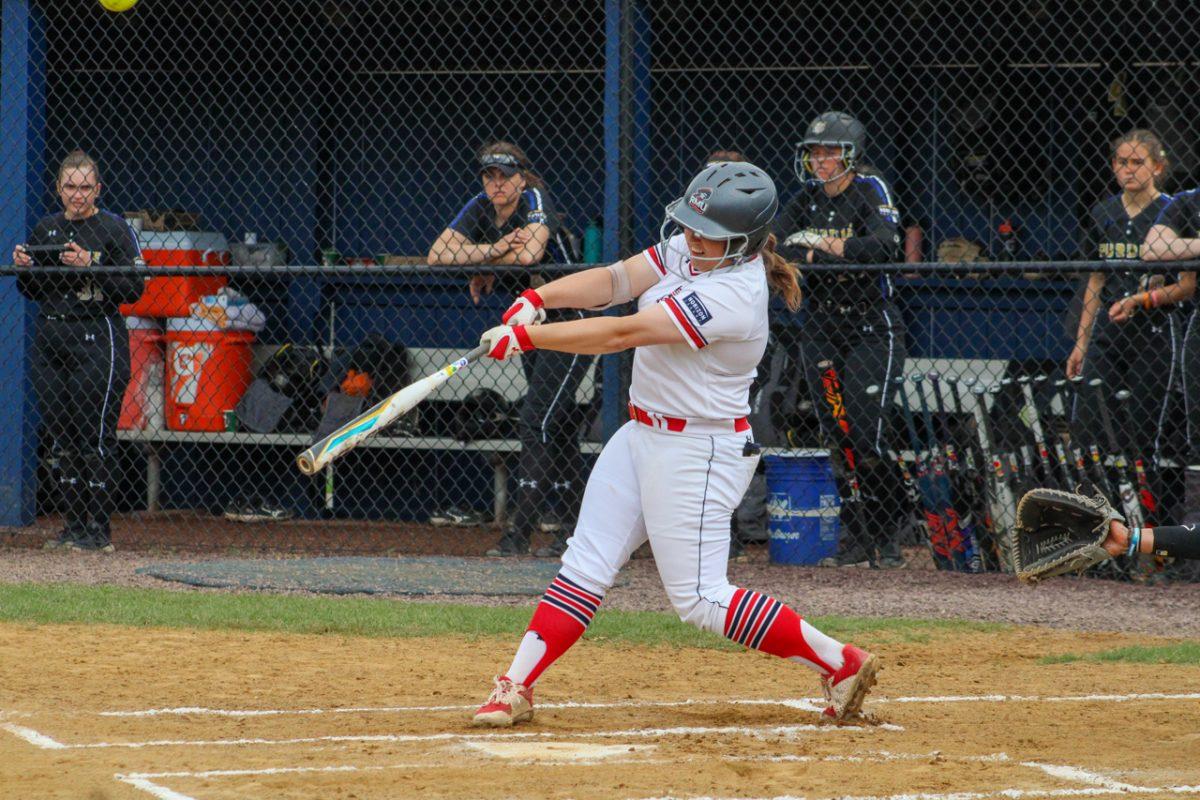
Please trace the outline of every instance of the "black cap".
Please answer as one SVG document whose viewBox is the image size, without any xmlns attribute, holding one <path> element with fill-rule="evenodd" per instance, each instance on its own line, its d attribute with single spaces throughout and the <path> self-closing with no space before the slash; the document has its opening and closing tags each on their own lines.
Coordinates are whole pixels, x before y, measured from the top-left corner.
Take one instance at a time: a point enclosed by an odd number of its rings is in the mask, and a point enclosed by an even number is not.
<svg viewBox="0 0 1200 800">
<path fill-rule="evenodd" d="M 521 171 L 522 167 L 521 161 L 513 155 L 505 153 L 488 153 L 481 156 L 479 170 L 481 174 L 492 168 L 499 169 L 505 176 L 511 176 Z"/>
</svg>

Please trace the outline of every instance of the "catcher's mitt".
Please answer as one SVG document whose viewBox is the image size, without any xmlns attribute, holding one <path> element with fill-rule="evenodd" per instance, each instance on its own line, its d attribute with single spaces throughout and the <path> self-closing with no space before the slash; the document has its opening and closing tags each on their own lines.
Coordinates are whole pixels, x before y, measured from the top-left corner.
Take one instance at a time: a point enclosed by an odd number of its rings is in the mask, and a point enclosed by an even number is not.
<svg viewBox="0 0 1200 800">
<path fill-rule="evenodd" d="M 1025 493 L 1018 505 L 1015 529 L 1016 545 L 1013 555 L 1015 570 L 1019 579 L 1028 583 L 1074 571 L 1080 571 L 1109 558 L 1109 553 L 1101 546 L 1108 536 L 1111 520 L 1123 520 L 1102 495 L 1088 496 L 1051 489 L 1039 488 Z"/>
</svg>

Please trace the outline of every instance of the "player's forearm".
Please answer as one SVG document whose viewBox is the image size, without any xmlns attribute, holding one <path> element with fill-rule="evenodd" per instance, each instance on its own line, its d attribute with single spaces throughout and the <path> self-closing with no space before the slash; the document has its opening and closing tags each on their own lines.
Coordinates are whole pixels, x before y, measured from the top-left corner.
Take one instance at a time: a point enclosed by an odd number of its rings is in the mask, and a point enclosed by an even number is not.
<svg viewBox="0 0 1200 800">
<path fill-rule="evenodd" d="M 658 343 L 657 338 L 650 332 L 642 329 L 638 323 L 638 315 L 616 317 L 602 316 L 564 322 L 529 326 L 525 329 L 535 348 L 588 355 L 599 355 L 619 352 L 638 346 Z"/>
<path fill-rule="evenodd" d="M 1141 255 L 1143 260 L 1152 261 L 1178 260 L 1200 258 L 1200 238 L 1184 238 L 1162 235 L 1150 235 L 1143 246 Z"/>
<path fill-rule="evenodd" d="M 538 288 L 537 292 L 546 308 L 571 308 L 588 309 L 606 306 L 612 299 L 612 282 L 608 268 L 597 267 L 564 276 Z"/>
<path fill-rule="evenodd" d="M 1086 289 L 1080 319 L 1076 335 L 1076 346 L 1085 350 L 1088 344 L 1093 326 L 1101 306 L 1101 292 L 1105 283 L 1105 277 L 1103 273 L 1093 273 L 1090 277 Z"/>
<path fill-rule="evenodd" d="M 469 243 L 455 244 L 443 246 L 435 245 L 428 255 L 427 263 L 431 265 L 444 265 L 448 266 L 463 265 L 479 265 L 493 263 L 495 252 L 492 245 L 480 245 Z"/>
<path fill-rule="evenodd" d="M 1148 309 L 1157 307 L 1175 305 L 1191 299 L 1195 291 L 1195 273 L 1183 273 L 1179 282 L 1167 285 L 1154 289 L 1141 292 L 1131 296 L 1139 308 Z"/>
</svg>

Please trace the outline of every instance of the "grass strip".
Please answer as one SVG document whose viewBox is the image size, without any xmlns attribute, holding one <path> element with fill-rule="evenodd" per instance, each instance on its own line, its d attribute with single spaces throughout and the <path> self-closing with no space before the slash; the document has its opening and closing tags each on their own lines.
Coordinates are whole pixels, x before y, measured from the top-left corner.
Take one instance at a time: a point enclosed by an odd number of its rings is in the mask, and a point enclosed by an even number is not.
<svg viewBox="0 0 1200 800">
<path fill-rule="evenodd" d="M 377 637 L 418 637 L 453 635 L 471 638 L 500 635 L 519 636 L 526 628 L 535 600 L 523 607 L 493 607 L 459 604 L 414 602 L 395 598 L 181 592 L 130 587 L 24 583 L 0 585 L 0 621 L 34 624 L 108 624 L 124 626 L 256 631 Z M 728 640 L 681 623 L 674 615 L 660 612 L 600 610 L 589 629 L 586 637 L 596 642 L 740 650 Z M 938 632 L 997 631 L 1006 626 L 979 622 L 896 618 L 823 617 L 809 620 L 832 636 L 864 643 L 927 641 Z"/>
</svg>

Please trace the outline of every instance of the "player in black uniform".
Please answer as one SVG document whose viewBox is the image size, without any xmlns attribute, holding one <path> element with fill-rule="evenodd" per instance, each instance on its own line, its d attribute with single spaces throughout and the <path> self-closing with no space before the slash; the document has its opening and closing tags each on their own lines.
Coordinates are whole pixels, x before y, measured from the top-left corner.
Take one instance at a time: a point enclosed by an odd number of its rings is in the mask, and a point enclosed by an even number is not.
<svg viewBox="0 0 1200 800">
<path fill-rule="evenodd" d="M 12 257 L 18 267 L 68 265 L 78 269 L 78 276 L 19 274 L 18 287 L 23 296 L 38 303 L 40 316 L 32 358 L 30 381 L 39 405 L 44 431 L 58 457 L 65 508 L 65 528 L 46 547 L 112 552 L 110 521 L 111 467 L 115 454 L 117 420 L 130 372 L 128 333 L 118 305 L 136 301 L 144 288 L 140 276 L 91 274 L 88 267 L 99 265 L 134 265 L 142 260 L 136 235 L 123 219 L 96 206 L 102 186 L 96 162 L 79 150 L 68 155 L 60 167 L 56 187 L 65 210 L 40 219 L 25 245 L 17 244 Z M 45 246 L 62 246 L 50 252 Z"/>
<path fill-rule="evenodd" d="M 1111 153 L 1112 171 L 1122 191 L 1094 205 L 1085 228 L 1081 258 L 1129 262 L 1129 270 L 1118 273 L 1092 273 L 1087 281 L 1075 345 L 1066 364 L 1067 377 L 1102 378 L 1103 396 L 1115 418 L 1119 409 L 1110 396 L 1121 388 L 1132 391 L 1132 405 L 1117 431 L 1124 452 L 1143 455 L 1151 465 L 1159 462 L 1170 393 L 1180 373 L 1180 326 L 1175 299 L 1194 287 L 1194 277 L 1187 273 L 1176 286 L 1171 269 L 1155 269 L 1141 261 L 1143 241 L 1171 198 L 1155 185 L 1166 169 L 1166 155 L 1158 136 L 1147 130 L 1133 130 L 1113 142 Z M 1072 413 L 1078 430 L 1101 430 L 1100 395 L 1089 393 L 1080 396 Z"/>
<path fill-rule="evenodd" d="M 583 486 L 582 461 L 574 423 L 576 390 L 591 364 L 591 357 L 541 350 L 521 363 L 529 386 L 519 412 L 519 431 L 522 447 L 517 471 L 518 485 L 511 521 L 496 548 L 489 555 L 519 555 L 529 551 L 531 534 L 547 512 L 553 488 L 558 490 L 567 515 L 577 514 Z M 534 264 L 572 261 L 558 234 L 558 219 L 544 181 L 535 173 L 523 151 L 508 142 L 494 142 L 479 150 L 479 168 L 484 190 L 470 200 L 432 245 L 427 261 L 431 264 Z M 500 291 L 516 294 L 545 282 L 532 270 L 528 276 L 500 281 Z M 560 522 L 555 543 L 536 552 L 541 558 L 561 555 L 573 523 L 570 519 Z M 495 275 L 476 275 L 469 284 L 474 302 L 497 288 Z M 548 311 L 549 322 L 583 316 L 579 311 Z"/>
<path fill-rule="evenodd" d="M 864 498 L 872 514 L 872 531 L 848 531 L 845 517 L 837 559 L 822 563 L 844 565 L 868 562 L 886 568 L 903 565 L 897 537 L 904 518 L 901 480 L 886 452 L 883 417 L 889 393 L 868 394 L 868 386 L 889 386 L 903 367 L 905 355 L 903 323 L 892 302 L 892 282 L 889 276 L 866 273 L 810 273 L 805 273 L 804 300 L 807 317 L 800 334 L 802 360 L 812 400 L 827 431 L 834 423 L 824 399 L 817 363 L 830 359 L 840 375 Z M 801 272 L 805 263 L 888 262 L 899 260 L 899 214 L 886 181 L 863 163 L 865 129 L 854 117 L 842 112 L 826 112 L 812 121 L 797 148 L 794 170 L 805 186 L 775 221 L 781 256 L 800 263 Z"/>
<path fill-rule="evenodd" d="M 1160 305 L 1186 303 L 1189 307 L 1184 326 L 1181 378 L 1186 412 L 1186 436 L 1188 445 L 1184 508 L 1188 510 L 1183 522 L 1189 524 L 1200 523 L 1200 318 L 1194 298 L 1196 282 L 1196 272 L 1182 272 L 1176 284 L 1141 294 L 1136 300 L 1152 308 Z M 1142 258 L 1148 261 L 1190 260 L 1200 259 L 1200 188 L 1174 195 L 1169 204 L 1163 208 L 1143 243 Z"/>
</svg>

